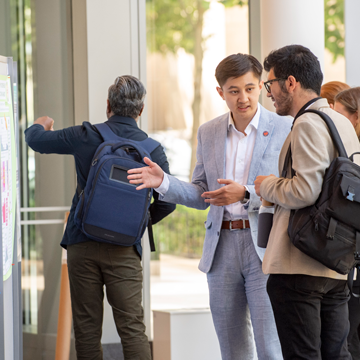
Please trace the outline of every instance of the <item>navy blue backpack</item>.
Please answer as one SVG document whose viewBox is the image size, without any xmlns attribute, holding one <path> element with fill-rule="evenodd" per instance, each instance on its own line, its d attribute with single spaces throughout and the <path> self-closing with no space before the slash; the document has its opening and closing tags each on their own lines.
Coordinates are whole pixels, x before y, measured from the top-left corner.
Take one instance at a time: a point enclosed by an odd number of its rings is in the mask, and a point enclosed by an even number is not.
<svg viewBox="0 0 360 360">
<path fill-rule="evenodd" d="M 152 236 L 150 215 L 149 208 L 152 196 L 152 189 L 136 190 L 137 185 L 129 184 L 127 170 L 134 168 L 148 166 L 142 161 L 145 156 L 151 158 L 149 154 L 161 144 L 150 138 L 140 141 L 135 141 L 119 137 L 113 133 L 109 126 L 104 123 L 95 126 L 103 138 L 104 142 L 100 144 L 93 157 L 85 189 L 79 191 L 79 200 L 75 212 L 75 224 L 88 237 L 96 241 L 111 243 L 124 246 L 131 246 L 139 242 L 149 222 L 149 234 L 151 250 L 155 250 Z"/>
</svg>

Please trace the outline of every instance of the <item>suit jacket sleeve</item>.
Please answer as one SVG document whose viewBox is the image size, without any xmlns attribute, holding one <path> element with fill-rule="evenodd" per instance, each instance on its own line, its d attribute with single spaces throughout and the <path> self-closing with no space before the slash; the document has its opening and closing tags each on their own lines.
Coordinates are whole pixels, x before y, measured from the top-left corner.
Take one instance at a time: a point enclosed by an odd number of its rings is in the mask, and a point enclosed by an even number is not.
<svg viewBox="0 0 360 360">
<path fill-rule="evenodd" d="M 261 206 L 261 202 L 260 197 L 256 194 L 254 185 L 248 185 L 247 183 L 246 187 L 248 188 L 250 195 L 250 201 L 246 204 L 243 206 L 249 211 L 258 211 L 259 207 Z"/>
<path fill-rule="evenodd" d="M 159 200 L 159 195 L 154 189 L 153 194 L 153 198 L 154 200 L 150 206 L 150 212 L 152 223 L 155 224 L 161 220 L 175 210 L 176 206 L 177 205 L 169 203 Z M 162 146 L 158 146 L 151 154 L 151 158 L 162 168 L 162 170 L 168 174 L 170 174 L 168 161 Z"/>
<path fill-rule="evenodd" d="M 197 161 L 193 174 L 192 182 L 190 183 L 179 180 L 173 176 L 169 176 L 169 188 L 166 194 L 160 196 L 160 198 L 170 202 L 202 210 L 206 209 L 209 205 L 201 196 L 203 192 L 208 191 L 208 185 L 203 159 L 202 151 L 201 126 L 198 132 Z"/>
<path fill-rule="evenodd" d="M 311 205 L 315 203 L 321 191 L 324 174 L 334 156 L 334 148 L 326 126 L 321 121 L 309 121 L 308 115 L 299 118 L 295 124 L 291 134 L 292 166 L 297 174 L 292 178 L 286 178 L 270 177 L 264 180 L 260 188 L 260 192 L 262 197 L 269 201 L 279 205 L 286 209 L 300 209 Z M 284 148 L 282 150 L 283 155 L 288 150 Z M 323 142 L 318 140 L 323 138 Z M 292 174 L 289 170 L 287 174 Z"/>
</svg>

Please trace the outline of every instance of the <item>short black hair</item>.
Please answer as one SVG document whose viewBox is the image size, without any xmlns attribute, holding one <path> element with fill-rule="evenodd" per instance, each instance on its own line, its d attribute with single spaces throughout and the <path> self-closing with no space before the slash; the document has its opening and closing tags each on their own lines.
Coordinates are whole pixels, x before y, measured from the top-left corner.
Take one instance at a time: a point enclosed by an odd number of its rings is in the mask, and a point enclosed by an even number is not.
<svg viewBox="0 0 360 360">
<path fill-rule="evenodd" d="M 222 60 L 218 65 L 215 71 L 215 76 L 218 83 L 221 88 L 229 78 L 236 78 L 244 75 L 249 72 L 252 72 L 260 81 L 263 69 L 261 64 L 255 57 L 251 55 L 238 53 L 229 56 Z"/>
<path fill-rule="evenodd" d="M 264 59 L 264 67 L 267 72 L 273 69 L 275 77 L 286 79 L 292 75 L 301 85 L 303 89 L 314 91 L 317 95 L 320 95 L 322 80 L 323 82 L 323 76 L 318 58 L 306 47 L 299 45 L 289 45 L 273 51 Z"/>
</svg>

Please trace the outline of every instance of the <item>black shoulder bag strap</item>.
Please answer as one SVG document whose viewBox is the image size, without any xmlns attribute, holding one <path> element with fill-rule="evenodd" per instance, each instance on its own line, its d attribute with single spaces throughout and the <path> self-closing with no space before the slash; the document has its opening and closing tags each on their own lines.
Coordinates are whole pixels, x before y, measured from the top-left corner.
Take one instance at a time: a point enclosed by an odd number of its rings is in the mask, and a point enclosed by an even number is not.
<svg viewBox="0 0 360 360">
<path fill-rule="evenodd" d="M 313 99 L 302 107 L 295 117 L 293 123 L 293 127 L 297 118 L 305 113 L 314 113 L 320 116 L 325 122 L 329 129 L 330 135 L 338 152 L 340 157 L 348 157 L 344 146 L 336 127 L 333 122 L 331 118 L 326 114 L 324 112 L 312 109 L 307 109 L 307 107 L 320 98 Z M 287 174 L 288 164 L 292 164 L 291 151 L 291 143 L 290 143 L 285 159 L 282 174 L 282 178 L 286 178 Z M 291 167 L 292 177 L 295 175 L 295 171 Z"/>
<path fill-rule="evenodd" d="M 283 170 L 281 176 L 284 178 L 288 177 L 287 176 L 287 174 L 288 164 L 291 163 L 291 143 L 289 143 L 289 147 L 287 152 L 283 166 Z M 308 102 L 299 110 L 294 119 L 293 122 L 291 130 L 292 132 L 292 129 L 297 118 L 304 113 L 307 108 L 313 103 L 322 98 L 320 97 L 318 97 L 313 99 Z M 291 166 L 291 172 L 292 172 L 291 176 L 292 178 L 295 174 L 295 171 L 294 171 Z"/>
</svg>

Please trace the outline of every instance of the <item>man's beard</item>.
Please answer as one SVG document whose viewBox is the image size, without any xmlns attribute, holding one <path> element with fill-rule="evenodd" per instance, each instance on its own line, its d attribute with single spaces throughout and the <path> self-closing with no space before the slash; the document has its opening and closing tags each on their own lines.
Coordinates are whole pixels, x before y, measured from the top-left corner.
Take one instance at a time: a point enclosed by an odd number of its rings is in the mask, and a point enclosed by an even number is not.
<svg viewBox="0 0 360 360">
<path fill-rule="evenodd" d="M 293 100 L 288 91 L 286 89 L 281 91 L 283 92 L 279 95 L 278 96 L 276 100 L 276 105 L 277 105 L 275 109 L 277 114 L 282 116 L 287 115 L 289 115 L 291 111 L 292 105 Z"/>
</svg>

